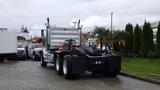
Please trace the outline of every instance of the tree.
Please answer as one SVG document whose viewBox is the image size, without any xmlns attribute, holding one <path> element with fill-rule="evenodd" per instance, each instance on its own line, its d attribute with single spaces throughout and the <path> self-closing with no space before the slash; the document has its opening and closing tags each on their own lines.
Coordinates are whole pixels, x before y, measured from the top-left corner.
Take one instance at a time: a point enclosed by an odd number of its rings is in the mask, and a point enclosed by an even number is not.
<svg viewBox="0 0 160 90">
<path fill-rule="evenodd" d="M 147 23 L 146 20 L 143 27 L 142 36 L 142 40 L 141 53 L 144 54 L 142 55 L 146 57 L 149 52 L 149 51 L 153 51 L 154 44 L 153 43 L 153 33 L 150 23 Z"/>
<path fill-rule="evenodd" d="M 153 31 L 151 27 L 151 25 L 152 24 L 148 23 L 148 27 L 149 33 L 148 32 L 149 37 L 148 35 L 149 41 L 148 39 L 149 49 L 151 51 L 155 50 L 154 49 L 153 36 Z"/>
<path fill-rule="evenodd" d="M 143 26 L 142 34 L 142 38 L 141 51 L 142 56 L 146 56 L 148 52 L 148 45 L 147 43 L 148 39 L 148 35 L 147 37 L 148 32 L 147 29 L 148 31 L 147 27 L 147 23 L 146 20 Z"/>
<path fill-rule="evenodd" d="M 125 40 L 128 35 L 125 31 L 115 31 L 113 34 L 114 41 L 115 40 Z"/>
<path fill-rule="evenodd" d="M 132 24 L 128 23 L 126 26 L 125 30 L 128 34 L 126 40 L 126 53 L 130 54 L 133 53 L 133 28 Z"/>
<path fill-rule="evenodd" d="M 88 33 L 83 33 L 81 34 L 81 38 L 82 42 L 86 42 L 91 36 L 90 37 L 90 32 L 86 32 Z"/>
<path fill-rule="evenodd" d="M 135 26 L 134 33 L 133 46 L 133 51 L 135 54 L 139 54 L 139 52 L 141 48 L 141 30 L 138 24 Z"/>
<path fill-rule="evenodd" d="M 158 28 L 156 38 L 156 46 L 157 48 L 156 47 L 157 52 L 157 56 L 160 57 L 160 23 L 159 21 Z"/>
<path fill-rule="evenodd" d="M 124 53 L 124 49 L 126 42 L 125 42 L 127 35 L 128 34 L 124 31 L 115 31 L 113 34 L 113 39 L 114 37 L 113 43 L 113 47 L 114 51 L 121 51 L 119 52 Z"/>
<path fill-rule="evenodd" d="M 108 31 L 110 30 L 107 30 L 103 27 L 96 27 L 94 30 L 94 36 L 98 38 L 100 41 L 100 47 L 102 50 L 103 45 L 106 44 L 107 40 L 107 38 L 110 32 Z"/>
</svg>

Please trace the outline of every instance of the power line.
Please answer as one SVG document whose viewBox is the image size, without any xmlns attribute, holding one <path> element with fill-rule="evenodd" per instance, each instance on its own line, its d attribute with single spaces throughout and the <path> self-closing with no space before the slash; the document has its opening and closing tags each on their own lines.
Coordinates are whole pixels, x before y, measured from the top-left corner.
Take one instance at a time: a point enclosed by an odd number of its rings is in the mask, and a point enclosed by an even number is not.
<svg viewBox="0 0 160 90">
<path fill-rule="evenodd" d="M 45 16 L 0 16 L 1 17 L 11 18 L 15 17 L 22 18 L 48 18 Z"/>
</svg>

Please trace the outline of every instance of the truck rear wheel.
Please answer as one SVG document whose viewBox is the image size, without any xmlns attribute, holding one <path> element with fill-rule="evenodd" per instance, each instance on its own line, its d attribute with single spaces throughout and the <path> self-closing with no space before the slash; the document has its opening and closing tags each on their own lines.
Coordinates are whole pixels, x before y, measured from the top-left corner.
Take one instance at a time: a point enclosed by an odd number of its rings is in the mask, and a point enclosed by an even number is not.
<svg viewBox="0 0 160 90">
<path fill-rule="evenodd" d="M 67 57 L 65 57 L 63 63 L 63 73 L 65 78 L 67 79 L 71 79 L 73 77 L 72 72 L 71 63 L 69 62 L 69 58 Z"/>
<path fill-rule="evenodd" d="M 72 62 L 69 61 L 72 59 L 74 59 L 73 56 L 68 56 L 70 55 L 66 56 L 65 55 L 63 62 L 63 74 L 66 80 L 67 79 L 76 79 L 81 75 L 79 74 L 73 74 L 72 69 Z"/>
<path fill-rule="evenodd" d="M 47 66 L 47 62 L 44 61 L 44 58 L 42 52 L 40 55 L 40 63 L 42 67 L 46 67 Z"/>
<path fill-rule="evenodd" d="M 35 62 L 36 58 L 35 53 L 34 55 L 33 53 L 32 58 Z"/>
<path fill-rule="evenodd" d="M 4 57 L 2 56 L 0 56 L 0 63 L 3 63 L 4 61 Z"/>
<path fill-rule="evenodd" d="M 56 70 L 58 74 L 58 75 L 62 75 L 63 74 L 62 65 L 63 67 L 62 62 L 62 57 L 59 56 L 61 55 L 57 55 L 56 61 L 55 62 Z"/>
</svg>

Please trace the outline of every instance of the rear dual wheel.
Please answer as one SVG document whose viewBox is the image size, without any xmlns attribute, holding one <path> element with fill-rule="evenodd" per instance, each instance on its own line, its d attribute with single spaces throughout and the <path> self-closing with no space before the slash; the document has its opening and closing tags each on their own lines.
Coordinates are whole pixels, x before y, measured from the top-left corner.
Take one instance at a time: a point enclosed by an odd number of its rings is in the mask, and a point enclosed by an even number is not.
<svg viewBox="0 0 160 90">
<path fill-rule="evenodd" d="M 32 56 L 33 61 L 34 60 L 36 60 L 36 57 L 34 53 Z"/>
<path fill-rule="evenodd" d="M 59 55 L 58 54 L 55 62 L 56 70 L 58 74 L 58 75 L 62 75 L 63 73 L 63 71 L 62 66 L 63 68 L 62 61 L 62 57 Z"/>
<path fill-rule="evenodd" d="M 4 57 L 0 56 L 0 63 L 3 63 L 4 61 Z"/>
<path fill-rule="evenodd" d="M 55 63 L 56 70 L 59 76 L 60 75 L 64 75 L 64 78 L 67 79 L 71 79 L 78 78 L 79 74 L 73 74 L 72 71 L 72 62 L 71 64 L 70 59 L 73 57 L 68 55 L 68 56 L 61 57 L 63 56 L 57 55 L 57 57 Z"/>
<path fill-rule="evenodd" d="M 68 60 L 72 57 L 70 56 L 66 56 L 68 57 L 64 57 L 63 64 L 63 74 L 65 78 L 65 79 L 69 79 L 78 78 L 79 74 L 73 74 L 72 71 L 72 65 L 70 61 Z"/>
<path fill-rule="evenodd" d="M 71 67 L 70 63 L 69 63 L 67 58 L 65 58 L 63 62 L 63 73 L 65 78 L 68 79 L 72 78 L 72 74 Z"/>
</svg>

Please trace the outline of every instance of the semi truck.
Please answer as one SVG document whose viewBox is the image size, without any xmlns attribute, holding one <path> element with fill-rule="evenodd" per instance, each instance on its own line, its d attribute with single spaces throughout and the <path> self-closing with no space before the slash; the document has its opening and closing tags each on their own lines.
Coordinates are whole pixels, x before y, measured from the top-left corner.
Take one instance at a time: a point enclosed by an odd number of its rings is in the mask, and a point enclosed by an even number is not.
<svg viewBox="0 0 160 90">
<path fill-rule="evenodd" d="M 40 53 L 40 63 L 42 67 L 46 67 L 48 63 L 51 63 L 55 65 L 56 73 L 57 71 L 58 75 L 62 75 L 66 78 L 64 79 L 70 79 L 79 77 L 79 76 L 87 71 L 95 73 L 101 73 L 106 76 L 115 76 L 119 74 L 121 69 L 121 57 L 119 53 L 109 53 L 105 50 L 101 50 L 97 49 L 94 47 L 89 47 L 94 45 L 87 46 L 86 44 L 82 44 L 81 39 L 81 32 L 82 28 L 80 26 L 80 21 L 78 22 L 78 26 L 77 28 L 73 27 L 59 27 L 51 26 L 49 23 L 49 18 L 47 18 L 46 31 L 46 32 L 43 29 L 41 32 L 43 44 L 43 48 L 41 52 Z M 44 35 L 44 31 L 46 34 L 47 35 Z"/>
<path fill-rule="evenodd" d="M 4 62 L 4 61 L 5 58 L 9 58 L 13 56 L 16 56 L 17 50 L 17 36 L 16 32 L 2 31 L 0 31 L 0 62 Z"/>
</svg>

